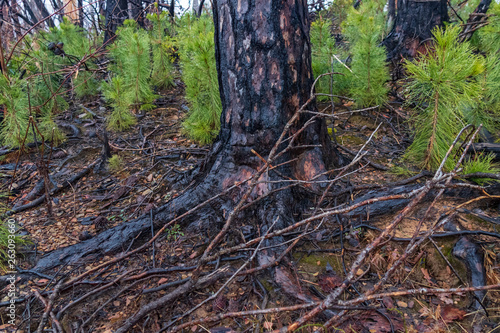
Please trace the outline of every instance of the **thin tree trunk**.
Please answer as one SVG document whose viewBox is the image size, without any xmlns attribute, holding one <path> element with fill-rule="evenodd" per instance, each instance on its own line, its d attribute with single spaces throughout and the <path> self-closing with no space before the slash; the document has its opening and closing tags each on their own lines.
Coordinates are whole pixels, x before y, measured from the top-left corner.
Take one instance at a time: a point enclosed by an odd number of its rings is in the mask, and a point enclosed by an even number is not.
<svg viewBox="0 0 500 333">
<path fill-rule="evenodd" d="M 106 12 L 105 34 L 103 43 L 106 44 L 114 37 L 117 27 L 121 25 L 128 15 L 128 0 L 106 0 L 106 7 L 105 14 Z"/>
<path fill-rule="evenodd" d="M 42 18 L 46 18 L 50 16 L 49 12 L 47 10 L 43 1 L 41 0 L 34 0 L 37 7 L 42 15 Z M 52 18 L 48 18 L 47 21 L 46 21 L 50 28 L 51 27 L 55 27 L 54 22 Z"/>
<path fill-rule="evenodd" d="M 78 2 L 78 25 L 81 27 L 85 26 L 84 25 L 84 13 L 83 4 L 83 0 L 77 0 Z"/>
<path fill-rule="evenodd" d="M 387 26 L 390 28 L 392 28 L 392 26 L 395 20 L 396 14 L 396 0 L 388 0 L 388 5 L 387 22 Z"/>
<path fill-rule="evenodd" d="M 193 0 L 192 7 L 192 11 L 194 15 L 197 15 L 198 13 L 199 4 L 199 0 Z"/>
<path fill-rule="evenodd" d="M 169 8 L 169 13 L 172 20 L 173 21 L 175 17 L 175 0 L 171 0 L 171 2 Z"/>
</svg>

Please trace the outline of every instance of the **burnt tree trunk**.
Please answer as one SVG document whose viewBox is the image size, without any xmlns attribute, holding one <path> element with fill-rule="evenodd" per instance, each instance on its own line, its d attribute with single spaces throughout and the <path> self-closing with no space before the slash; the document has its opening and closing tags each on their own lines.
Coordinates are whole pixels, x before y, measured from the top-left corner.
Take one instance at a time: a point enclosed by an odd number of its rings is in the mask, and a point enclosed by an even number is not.
<svg viewBox="0 0 500 333">
<path fill-rule="evenodd" d="M 220 93 L 222 102 L 221 131 L 214 144 L 206 164 L 196 178 L 196 185 L 154 212 L 153 222 L 156 228 L 239 182 L 255 174 L 265 164 L 260 157 L 267 158 L 289 120 L 309 98 L 313 81 L 309 35 L 309 26 L 306 0 L 276 0 L 268 1 L 218 0 L 213 5 L 214 13 L 216 54 Z M 287 179 L 309 180 L 336 164 L 338 156 L 330 140 L 324 120 L 318 117 L 298 135 L 294 147 L 274 162 L 275 169 L 267 169 L 248 199 L 253 199 L 290 184 Z M 94 238 L 67 248 L 60 249 L 45 256 L 37 264 L 34 270 L 43 271 L 61 264 L 78 261 L 125 250 L 140 231 L 148 234 L 151 222 L 148 215 L 104 231 Z M 294 221 L 293 210 L 304 206 L 309 192 L 320 189 L 310 186 L 308 191 L 288 188 L 270 195 L 239 214 L 234 223 L 253 224 L 264 231 L 276 220 L 275 230 Z M 244 186 L 231 191 L 226 195 L 195 211 L 183 224 L 190 223 L 189 227 L 213 237 L 246 190 Z M 302 114 L 286 131 L 286 137 L 297 133 L 312 116 Z M 259 259 L 261 263 L 271 261 L 277 257 L 276 252 L 280 248 L 274 248 L 262 253 Z M 316 111 L 315 104 L 310 104 L 306 109 Z M 282 282 L 286 274 L 280 274 Z"/>
<path fill-rule="evenodd" d="M 128 18 L 128 0 L 106 0 L 105 21 L 105 33 L 104 40 L 103 44 L 107 44 L 112 38 L 114 38 L 117 27 L 121 25 L 126 18 Z"/>
<path fill-rule="evenodd" d="M 426 50 L 426 46 L 432 37 L 432 29 L 438 26 L 443 26 L 443 24 L 449 20 L 446 0 L 426 0 L 422 1 L 408 0 L 398 0 L 397 3 L 396 17 L 394 25 L 390 33 L 383 42 L 388 51 L 388 59 L 398 61 L 402 59 L 413 58 L 420 52 L 425 54 Z"/>
</svg>

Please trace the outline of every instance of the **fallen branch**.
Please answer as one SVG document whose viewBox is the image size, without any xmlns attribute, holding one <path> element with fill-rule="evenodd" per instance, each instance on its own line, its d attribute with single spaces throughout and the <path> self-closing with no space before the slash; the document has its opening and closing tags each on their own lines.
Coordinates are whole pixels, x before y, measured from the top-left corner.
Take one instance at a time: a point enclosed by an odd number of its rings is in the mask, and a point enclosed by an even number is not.
<svg viewBox="0 0 500 333">
<path fill-rule="evenodd" d="M 50 195 L 52 196 L 56 195 L 64 190 L 71 185 L 75 184 L 79 180 L 89 173 L 93 168 L 94 166 L 99 164 L 101 160 L 99 159 L 92 163 L 85 169 L 64 182 L 58 187 L 54 188 L 50 191 Z M 9 216 L 35 207 L 44 202 L 45 198 L 45 194 L 27 204 L 13 208 L 6 213 Z"/>
</svg>

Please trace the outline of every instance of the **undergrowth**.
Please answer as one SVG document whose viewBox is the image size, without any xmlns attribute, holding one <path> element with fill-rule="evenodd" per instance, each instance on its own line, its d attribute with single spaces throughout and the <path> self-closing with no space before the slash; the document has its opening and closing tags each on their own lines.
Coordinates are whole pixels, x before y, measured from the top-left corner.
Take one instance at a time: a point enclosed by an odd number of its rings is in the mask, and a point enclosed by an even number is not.
<svg viewBox="0 0 500 333">
<path fill-rule="evenodd" d="M 445 30 L 439 29 L 434 30 L 434 52 L 429 52 L 415 62 L 406 61 L 406 69 L 411 80 L 406 89 L 408 102 L 417 103 L 418 107 L 412 118 L 412 125 L 415 135 L 413 142 L 405 154 L 405 158 L 422 168 L 435 169 L 439 166 L 454 139 L 462 127 L 467 123 L 462 110 L 470 105 L 481 95 L 481 87 L 476 78 L 484 69 L 484 62 L 481 56 L 474 54 L 470 44 L 466 42 L 462 43 L 458 42 L 457 38 L 461 27 L 449 27 Z M 449 158 L 445 166 L 445 170 L 450 170 L 456 162 Z"/>
<path fill-rule="evenodd" d="M 389 71 L 386 62 L 386 53 L 385 48 L 379 45 L 384 35 L 385 21 L 385 16 L 383 12 L 383 5 L 374 0 L 369 0 L 361 4 L 358 9 L 352 8 L 346 20 L 343 24 L 343 32 L 350 42 L 350 51 L 352 55 L 352 59 L 351 68 L 353 72 L 353 78 L 350 85 L 350 92 L 359 107 L 365 107 L 378 105 L 382 105 L 387 99 L 387 95 L 388 89 L 386 83 L 389 79 Z"/>
<path fill-rule="evenodd" d="M 478 153 L 472 158 L 463 163 L 463 167 L 462 174 L 466 175 L 476 173 L 485 173 L 496 174 L 500 173 L 500 166 L 499 166 L 493 162 L 495 158 L 495 154 L 490 154 Z M 484 178 L 471 178 L 471 180 L 481 185 L 493 181 L 499 181 L 494 179 Z"/>
<path fill-rule="evenodd" d="M 182 78 L 185 85 L 185 97 L 189 104 L 190 110 L 188 118 L 183 123 L 185 132 L 192 138 L 202 144 L 210 143 L 218 133 L 220 128 L 220 117 L 222 108 L 220 99 L 215 58 L 214 32 L 213 21 L 208 15 L 202 15 L 199 19 L 187 14 L 182 19 L 179 30 L 177 34 L 177 45 L 179 50 L 180 64 L 182 71 Z"/>
</svg>

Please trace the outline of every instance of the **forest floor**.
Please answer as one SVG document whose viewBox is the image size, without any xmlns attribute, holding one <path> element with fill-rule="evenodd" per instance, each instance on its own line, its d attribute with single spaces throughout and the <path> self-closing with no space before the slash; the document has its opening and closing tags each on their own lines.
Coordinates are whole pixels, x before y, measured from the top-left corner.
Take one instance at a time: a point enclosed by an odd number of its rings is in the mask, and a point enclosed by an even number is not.
<svg viewBox="0 0 500 333">
<path fill-rule="evenodd" d="M 33 243 L 19 267 L 28 271 L 40 256 L 53 250 L 83 241 L 106 229 L 148 213 L 181 193 L 191 183 L 191 173 L 206 157 L 210 147 L 201 147 L 184 135 L 181 123 L 188 111 L 182 96 L 182 85 L 179 81 L 177 88 L 164 92 L 156 102 L 157 108 L 138 117 L 138 124 L 132 129 L 121 133 L 107 132 L 112 154 L 121 157 L 119 163 L 90 172 L 51 198 L 53 215 L 49 218 L 46 202 L 12 215 Z M 100 271 L 90 279 L 62 293 L 54 302 L 54 309 L 60 310 L 72 302 L 71 311 L 65 311 L 58 320 L 66 332 L 77 332 L 76 327 L 83 327 L 82 332 L 110 332 L 140 308 L 190 276 L 195 260 L 209 243 L 206 235 L 190 233 L 175 224 L 155 242 L 153 247 Z M 348 202 L 387 189 L 385 185 L 406 180 L 420 174 L 403 186 L 423 184 L 432 174 L 404 172 L 400 159 L 410 141 L 406 129 L 407 111 L 395 102 L 392 107 L 353 112 L 350 103 L 336 105 L 337 120 L 332 131 L 343 153 L 351 159 L 381 124 L 365 149 L 369 152 L 353 172 L 343 179 L 336 191 L 351 188 L 344 197 Z M 470 293 L 388 296 L 362 304 L 372 309 L 346 317 L 340 328 L 345 332 L 494 332 L 500 324 L 500 290 L 487 292 L 483 303 L 488 310 L 487 318 Z M 356 256 L 390 223 L 403 207 L 385 205 L 383 214 L 369 212 L 327 220 L 300 240 L 291 253 L 296 283 L 301 291 L 320 300 L 342 282 Z M 52 150 L 49 173 L 54 186 L 61 186 L 65 180 L 82 171 L 102 156 L 102 131 L 109 110 L 101 99 L 73 104 L 71 108 L 58 116 L 57 123 L 67 130 L 67 141 Z M 470 266 L 453 255 L 454 246 L 464 233 L 445 233 L 429 239 L 396 270 L 383 291 L 388 292 L 421 288 L 454 288 L 470 285 Z M 265 273 L 238 277 L 214 300 L 206 303 L 175 324 L 236 312 L 281 307 L 298 303 L 275 285 Z M 363 269 L 357 272 L 359 279 L 341 298 L 346 300 L 370 290 L 403 252 L 431 202 L 425 200 L 397 227 L 391 239 L 370 254 Z M 13 189 L 7 203 L 9 208 L 24 206 L 44 193 L 36 162 L 40 160 L 40 153 L 31 148 L 18 159 L 17 151 L 5 155 L 0 165 L 2 192 Z M 187 328 L 190 332 L 269 331 L 282 328 L 305 313 L 306 309 L 232 316 L 211 323 L 195 324 Z M 218 290 L 225 281 L 220 281 L 180 297 L 163 311 L 154 311 L 140 324 L 143 332 L 158 332 L 164 323 L 178 318 Z M 499 200 L 483 200 L 465 205 L 456 219 L 460 230 L 497 233 Z M 484 270 L 487 284 L 500 284 L 500 240 L 494 236 L 474 233 L 466 237 L 480 246 L 479 270 Z M 437 201 L 423 221 L 422 230 L 427 230 L 444 213 L 474 198 L 470 192 L 453 193 Z M 36 331 L 44 310 L 42 303 L 32 298 L 18 307 L 30 311 L 19 313 L 24 319 L 20 332 Z M 52 283 L 50 276 L 35 276 L 29 281 L 23 281 L 18 285 L 20 297 L 28 298 L 36 290 L 44 291 Z M 235 270 L 250 257 L 247 251 L 232 256 L 222 257 L 207 270 L 227 264 Z M 62 269 L 75 276 L 113 258 L 105 255 L 96 261 Z M 231 236 L 220 243 L 221 248 L 233 246 L 241 241 Z M 97 286 L 101 287 L 114 279 L 118 280 L 94 295 L 90 293 Z M 336 199 L 330 198 L 322 210 L 334 206 Z M 288 240 L 302 232 L 297 230 L 285 235 Z M 241 237 L 247 232 L 252 226 L 242 226 Z M 324 320 L 319 316 L 314 323 L 318 328 Z M 327 102 L 318 107 L 332 112 Z M 162 268 L 155 274 L 140 274 Z"/>
</svg>

